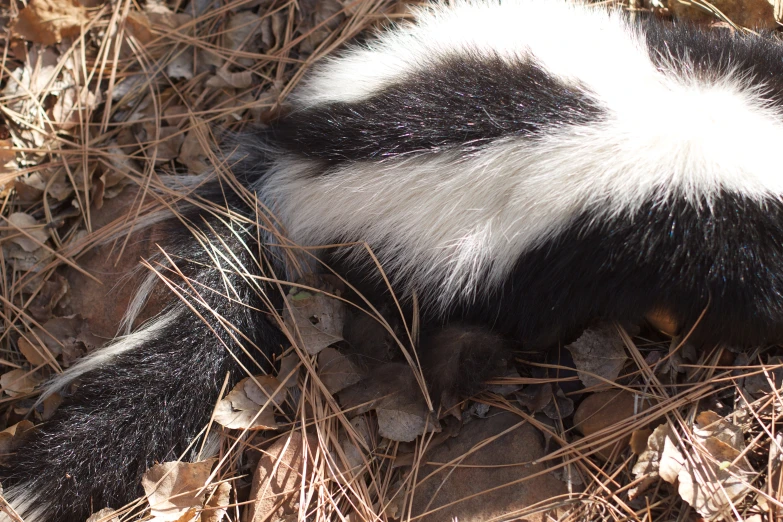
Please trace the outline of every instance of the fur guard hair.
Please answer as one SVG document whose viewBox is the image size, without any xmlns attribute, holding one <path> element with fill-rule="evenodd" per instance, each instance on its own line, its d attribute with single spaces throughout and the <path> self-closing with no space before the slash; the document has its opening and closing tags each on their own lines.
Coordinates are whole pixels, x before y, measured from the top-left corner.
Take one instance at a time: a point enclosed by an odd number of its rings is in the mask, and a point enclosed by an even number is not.
<svg viewBox="0 0 783 522">
<path fill-rule="evenodd" d="M 366 241 L 373 249 L 399 295 L 417 294 L 425 320 L 438 324 L 467 319 L 524 341 L 568 334 L 597 318 L 635 321 L 652 309 L 665 308 L 691 326 L 703 340 L 748 344 L 783 338 L 783 178 L 778 150 L 783 140 L 783 46 L 760 36 L 706 30 L 651 20 L 632 22 L 620 12 L 557 0 L 461 0 L 417 9 L 415 22 L 402 24 L 318 66 L 294 95 L 291 112 L 269 127 L 233 138 L 230 161 L 234 173 L 277 218 L 285 235 L 300 246 Z M 170 219 L 166 251 L 177 256 L 172 265 L 189 281 L 172 284 L 173 302 L 157 318 L 85 359 L 51 385 L 55 390 L 78 377 L 82 385 L 14 456 L 3 478 L 7 499 L 28 522 L 82 522 L 92 510 L 121 506 L 140 494 L 139 479 L 150 463 L 193 456 L 226 372 L 238 381 L 255 361 L 279 349 L 284 339 L 264 315 L 275 300 L 256 276 L 286 271 L 271 243 L 241 224 L 191 206 L 180 219 Z M 224 192 L 203 193 L 204 197 L 228 202 L 236 213 L 252 216 L 257 210 Z M 359 250 L 346 249 L 341 256 L 358 267 L 367 262 Z M 139 308 L 154 284 L 146 282 L 133 306 Z M 209 244 L 223 244 L 224 251 L 210 251 Z M 258 263 L 265 251 L 270 265 Z"/>
</svg>

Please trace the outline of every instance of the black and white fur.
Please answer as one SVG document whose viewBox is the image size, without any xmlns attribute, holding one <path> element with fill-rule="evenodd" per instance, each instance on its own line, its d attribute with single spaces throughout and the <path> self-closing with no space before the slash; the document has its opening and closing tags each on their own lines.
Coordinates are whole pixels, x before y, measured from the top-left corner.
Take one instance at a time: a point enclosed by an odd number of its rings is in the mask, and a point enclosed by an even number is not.
<svg viewBox="0 0 783 522">
<path fill-rule="evenodd" d="M 301 246 L 367 241 L 400 295 L 417 295 L 425 319 L 438 324 L 456 318 L 485 324 L 524 341 L 568 335 L 595 318 L 635 320 L 657 307 L 669 310 L 688 327 L 698 322 L 694 335 L 703 340 L 745 344 L 783 338 L 783 165 L 778 151 L 783 144 L 783 46 L 763 37 L 647 21 L 634 24 L 620 12 L 557 0 L 459 0 L 416 10 L 416 22 L 402 25 L 319 66 L 295 95 L 291 112 L 271 127 L 240 137 L 232 154 L 234 171 L 277 217 L 286 236 Z M 5 484 L 7 497 L 27 521 L 82 521 L 91 510 L 121 505 L 139 495 L 139 476 L 151 463 L 179 457 L 206 423 L 226 371 L 239 380 L 249 360 L 240 348 L 273 352 L 283 343 L 280 334 L 263 315 L 268 298 L 258 282 L 230 269 L 243 266 L 263 275 L 282 266 L 260 266 L 255 233 L 192 207 L 185 216 L 209 239 L 223 238 L 230 255 L 212 253 L 177 221 L 171 222 L 172 238 L 165 250 L 179 254 L 178 268 L 206 289 L 187 306 L 177 299 L 157 319 L 85 360 L 53 385 L 61 386 L 78 376 L 82 383 L 77 392 L 16 456 Z M 367 263 L 358 250 L 345 253 L 354 264 Z M 235 208 L 249 216 L 255 211 L 236 201 Z"/>
</svg>

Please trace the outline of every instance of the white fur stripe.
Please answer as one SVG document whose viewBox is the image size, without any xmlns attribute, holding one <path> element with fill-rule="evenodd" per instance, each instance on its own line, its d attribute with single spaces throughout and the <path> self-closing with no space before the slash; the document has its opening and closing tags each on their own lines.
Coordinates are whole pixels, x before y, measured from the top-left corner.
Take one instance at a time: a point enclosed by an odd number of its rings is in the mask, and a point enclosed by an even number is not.
<svg viewBox="0 0 783 522">
<path fill-rule="evenodd" d="M 392 161 L 351 163 L 320 177 L 310 174 L 311 164 L 303 160 L 280 160 L 260 190 L 295 241 L 307 245 L 338 241 L 366 241 L 377 249 L 387 271 L 420 287 L 428 286 L 444 305 L 454 297 L 471 298 L 478 281 L 501 282 L 521 254 L 562 232 L 576 215 L 588 211 L 600 216 L 632 213 L 646 202 L 683 198 L 698 206 L 729 190 L 762 202 L 768 198 L 780 199 L 783 189 L 776 150 L 783 141 L 783 127 L 751 99 L 736 92 L 730 84 L 715 86 L 679 86 L 660 90 L 656 103 L 611 114 L 606 121 L 568 128 L 534 140 L 504 139 L 466 158 L 453 153 L 423 155 Z"/>
<path fill-rule="evenodd" d="M 354 102 L 366 98 L 391 83 L 402 81 L 411 73 L 432 67 L 444 58 L 464 54 L 493 57 L 497 56 L 510 61 L 525 61 L 533 59 L 549 72 L 565 81 L 584 85 L 597 92 L 603 100 L 608 94 L 630 99 L 635 93 L 623 91 L 624 85 L 642 82 L 657 74 L 648 56 L 643 39 L 634 31 L 630 30 L 618 11 L 560 0 L 470 0 L 458 0 L 451 2 L 443 2 L 414 10 L 415 23 L 402 24 L 363 47 L 357 47 L 336 58 L 328 60 L 314 71 L 295 95 L 296 102 L 306 106 L 334 102 Z"/>
<path fill-rule="evenodd" d="M 155 339 L 163 330 L 174 322 L 181 313 L 181 309 L 174 309 L 149 321 L 139 330 L 129 335 L 120 337 L 115 341 L 83 358 L 75 365 L 50 381 L 40 398 L 39 402 L 54 393 L 61 390 L 80 376 L 103 365 L 110 364 L 114 357 L 134 349 L 145 343 Z"/>
<path fill-rule="evenodd" d="M 3 492 L 3 497 L 9 504 L 14 511 L 26 522 L 44 522 L 43 514 L 44 514 L 48 505 L 45 499 L 45 492 L 38 492 L 38 494 L 32 491 L 30 486 L 25 484 L 21 484 L 8 489 Z M 0 510 L 0 522 L 17 522 L 16 519 L 4 512 Z"/>
</svg>

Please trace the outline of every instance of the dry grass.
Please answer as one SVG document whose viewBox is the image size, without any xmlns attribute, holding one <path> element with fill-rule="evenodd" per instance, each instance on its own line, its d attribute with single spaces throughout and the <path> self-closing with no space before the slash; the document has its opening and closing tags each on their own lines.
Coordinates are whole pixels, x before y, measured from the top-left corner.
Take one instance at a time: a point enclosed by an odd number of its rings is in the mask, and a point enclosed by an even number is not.
<svg viewBox="0 0 783 522">
<path fill-rule="evenodd" d="M 100 253 L 119 265 L 142 240 L 132 234 L 164 209 L 176 210 L 177 201 L 207 205 L 191 196 L 191 185 L 175 190 L 160 175 L 214 173 L 251 202 L 254 197 L 236 184 L 219 157 L 210 152 L 223 133 L 271 119 L 309 66 L 375 23 L 399 16 L 402 7 L 392 0 L 320 1 L 239 0 L 215 4 L 205 1 L 138 4 L 122 0 L 89 5 L 75 32 L 60 43 L 31 43 L 12 37 L 6 23 L 0 67 L 0 221 L 0 270 L 6 276 L 0 279 L 0 373 L 17 372 L 3 386 L 1 427 L 12 426 L 26 417 L 39 421 L 52 411 L 31 411 L 37 382 L 58 373 L 86 348 L 99 343 L 80 319 L 70 319 L 66 331 L 44 335 L 52 317 L 88 311 L 69 307 L 66 299 L 82 289 L 63 287 L 61 273 L 81 272 L 85 281 L 97 278 L 83 265 L 101 244 Z M 648 408 L 582 438 L 568 422 L 529 412 L 513 394 L 483 393 L 467 409 L 479 404 L 511 413 L 545 433 L 550 452 L 533 464 L 546 464 L 546 469 L 504 486 L 506 492 L 556 472 L 572 490 L 502 518 L 541 516 L 548 520 L 695 520 L 695 512 L 676 495 L 676 488 L 658 480 L 638 499 L 629 499 L 628 491 L 643 482 L 631 472 L 637 457 L 616 441 L 661 422 L 670 425 L 694 468 L 712 474 L 711 457 L 692 436 L 696 413 L 713 408 L 743 427 L 748 449 L 735 460 L 748 457 L 754 471 L 741 478 L 752 486 L 749 495 L 732 505 L 731 520 L 773 520 L 783 512 L 779 429 L 782 400 L 778 391 L 748 394 L 748 380 L 754 374 L 772 381 L 780 363 L 768 364 L 768 352 L 751 353 L 746 360 L 720 349 L 690 357 L 658 336 L 651 340 L 622 333 L 625 346 L 632 356 L 621 377 L 603 387 L 627 391 L 648 402 Z M 225 431 L 214 482 L 229 481 L 235 488 L 226 516 L 238 521 L 254 467 L 277 441 L 287 441 L 292 432 L 306 432 L 310 457 L 301 471 L 305 479 L 281 496 L 298 498 L 301 520 L 418 520 L 429 512 L 412 516 L 414 492 L 438 470 L 465 468 L 464 459 L 507 432 L 500 432 L 451 462 L 432 462 L 430 449 L 444 444 L 444 437 L 426 434 L 410 445 L 380 438 L 372 414 L 352 418 L 327 390 L 319 375 L 316 358 L 293 342 L 298 379 L 276 433 Z M 272 217 L 260 212 L 255 224 L 216 206 L 211 210 L 227 219 L 269 230 Z M 554 380 L 532 370 L 523 377 L 499 380 L 501 384 L 531 386 Z M 182 276 L 151 260 L 146 267 L 157 270 L 164 281 Z M 416 323 L 394 341 L 404 350 L 416 336 Z M 2 22 L 17 19 L 21 3 L 0 9 Z M 424 384 L 414 350 L 406 357 L 420 386 Z M 395 330 L 377 310 L 366 309 L 392 335 Z M 122 513 L 133 513 L 145 508 L 141 500 Z M 290 287 L 272 277 L 283 294 Z M 223 326 L 238 337 L 242 334 L 227 323 Z M 210 290 L 190 286 L 194 295 Z M 655 361 L 656 353 L 671 354 Z"/>
</svg>

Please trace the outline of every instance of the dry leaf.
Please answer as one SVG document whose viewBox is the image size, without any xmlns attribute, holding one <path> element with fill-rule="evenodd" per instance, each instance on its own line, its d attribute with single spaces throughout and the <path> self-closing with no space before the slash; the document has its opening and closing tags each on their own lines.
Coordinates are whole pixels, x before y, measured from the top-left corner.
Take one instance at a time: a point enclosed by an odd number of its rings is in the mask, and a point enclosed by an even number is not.
<svg viewBox="0 0 783 522">
<path fill-rule="evenodd" d="M 130 11 L 127 16 L 125 22 L 126 23 L 125 27 L 129 34 L 131 35 L 142 44 L 148 44 L 154 37 L 148 16 L 144 12 Z"/>
<path fill-rule="evenodd" d="M 67 367 L 75 360 L 90 351 L 104 344 L 104 340 L 92 335 L 85 319 L 78 315 L 51 318 L 40 327 L 34 327 L 31 334 L 19 339 L 20 350 L 31 363 L 37 365 L 48 363 L 51 359 L 45 356 L 44 348 L 50 354 L 55 357 L 63 355 L 63 366 Z M 37 339 L 44 343 L 44 347 L 39 346 Z"/>
<path fill-rule="evenodd" d="M 221 522 L 226 514 L 230 504 L 231 482 L 221 482 L 208 499 L 200 516 L 200 522 Z"/>
<path fill-rule="evenodd" d="M 710 0 L 709 5 L 720 12 L 735 24 L 752 29 L 776 29 L 778 25 L 775 19 L 773 5 L 774 1 L 764 0 Z M 665 4 L 675 17 L 695 22 L 706 23 L 718 22 L 722 20 L 699 3 L 694 1 L 670 0 L 665 0 Z"/>
<path fill-rule="evenodd" d="M 285 384 L 286 387 L 293 387 L 298 385 L 297 370 L 301 362 L 299 357 L 296 353 L 292 353 L 286 356 L 285 356 L 280 359 L 280 368 L 278 372 L 278 379 L 286 379 Z"/>
<path fill-rule="evenodd" d="M 0 375 L 0 386 L 6 394 L 13 397 L 33 392 L 36 386 L 43 380 L 34 373 L 24 369 L 15 369 Z"/>
<path fill-rule="evenodd" d="M 346 409 L 360 414 L 376 408 L 378 415 L 379 431 L 381 435 L 392 440 L 403 441 L 411 441 L 421 434 L 431 431 L 440 431 L 440 426 L 434 415 L 430 414 L 420 388 L 409 365 L 400 363 L 389 363 L 377 367 L 365 378 L 357 383 L 339 392 L 340 403 Z"/>
<path fill-rule="evenodd" d="M 381 436 L 394 441 L 405 442 L 411 442 L 421 435 L 426 432 L 436 432 L 440 431 L 440 427 L 435 419 L 433 415 L 429 415 L 426 409 L 412 407 L 410 412 L 403 409 L 395 409 L 377 408 L 378 430 Z"/>
<path fill-rule="evenodd" d="M 292 288 L 286 297 L 288 304 L 283 313 L 284 323 L 291 333 L 295 333 L 301 347 L 310 354 L 314 355 L 330 345 L 342 340 L 342 332 L 346 316 L 345 306 L 341 301 L 327 296 L 321 292 L 312 292 L 304 289 Z"/>
<path fill-rule="evenodd" d="M 624 390 L 612 390 L 588 395 L 581 403 L 573 416 L 574 427 L 584 435 L 589 436 L 602 431 L 610 436 L 613 431 L 612 427 L 617 425 L 648 408 L 650 404 L 643 400 L 635 394 Z M 629 443 L 631 439 L 631 434 L 616 439 L 616 443 L 602 449 L 597 453 L 604 458 L 608 458 L 615 446 L 624 449 Z"/>
<path fill-rule="evenodd" d="M 68 293 L 70 289 L 67 279 L 55 273 L 50 279 L 44 282 L 39 292 L 28 307 L 28 310 L 35 319 L 40 322 L 45 322 L 50 319 L 53 311 Z"/>
<path fill-rule="evenodd" d="M 287 391 L 276 377 L 269 375 L 260 375 L 252 378 L 245 378 L 239 383 L 243 385 L 244 391 L 247 397 L 258 405 L 262 406 L 271 401 L 278 408 L 282 406 L 286 399 Z"/>
<path fill-rule="evenodd" d="M 65 37 L 76 36 L 80 33 L 82 28 L 88 21 L 86 10 L 78 0 L 30 0 L 26 8 L 20 11 L 18 19 L 12 30 L 24 39 L 47 45 L 51 45 L 59 42 Z"/>
<path fill-rule="evenodd" d="M 318 353 L 318 376 L 324 384 L 329 392 L 333 394 L 358 382 L 363 378 L 363 374 L 358 370 L 354 364 L 334 348 L 327 348 Z"/>
<path fill-rule="evenodd" d="M 23 420 L 0 432 L 0 462 L 2 462 L 4 458 L 16 450 L 23 441 L 27 431 L 34 428 L 34 424 L 28 420 Z"/>
<path fill-rule="evenodd" d="M 163 110 L 163 114 L 168 124 L 172 126 L 178 126 L 189 117 L 189 109 L 185 105 L 179 104 L 171 104 Z"/>
<path fill-rule="evenodd" d="M 24 234 L 14 230 L 9 231 L 12 236 L 10 241 L 18 245 L 26 252 L 33 252 L 39 249 L 49 238 L 49 232 L 30 215 L 22 212 L 17 212 L 9 215 L 8 220 L 11 227 L 24 231 Z"/>
<path fill-rule="evenodd" d="M 155 150 L 155 160 L 158 165 L 169 161 L 178 157 L 180 149 L 185 138 L 184 133 L 180 131 L 177 127 L 171 126 L 158 127 L 153 120 L 142 124 L 142 132 L 138 135 L 138 139 L 142 142 L 153 142 L 153 150 Z"/>
<path fill-rule="evenodd" d="M 215 408 L 214 421 L 229 429 L 248 429 L 252 430 L 277 429 L 277 424 L 274 418 L 273 404 L 264 407 L 265 400 L 261 398 L 267 396 L 247 378 L 239 382 L 230 393 L 219 402 Z M 259 403 L 248 397 L 247 393 L 248 388 L 255 398 L 263 402 Z M 248 382 L 252 383 L 246 388 Z M 278 395 L 275 399 L 280 400 Z"/>
<path fill-rule="evenodd" d="M 40 271 L 45 260 L 51 257 L 51 254 L 44 246 L 32 252 L 28 252 L 15 243 L 10 242 L 6 242 L 2 244 L 3 253 L 7 259 L 11 261 L 14 270 L 26 272 L 27 271 Z"/>
<path fill-rule="evenodd" d="M 21 353 L 30 364 L 35 367 L 46 364 L 53 360 L 57 356 L 50 352 L 44 347 L 39 346 L 37 343 L 28 342 L 25 337 L 20 337 L 17 342 L 19 350 Z"/>
<path fill-rule="evenodd" d="M 115 514 L 116 512 L 114 509 L 106 507 L 92 514 L 85 522 L 120 522 L 119 516 Z"/>
<path fill-rule="evenodd" d="M 166 73 L 170 79 L 182 79 L 189 80 L 193 78 L 194 74 L 194 54 L 192 48 L 186 48 L 175 56 L 166 66 Z"/>
<path fill-rule="evenodd" d="M 667 425 L 659 426 L 648 439 L 648 449 L 640 456 L 632 471 L 637 478 L 642 478 L 644 484 L 649 484 L 649 479 L 657 474 L 666 481 L 677 485 L 679 495 L 703 517 L 708 520 L 717 520 L 730 511 L 732 503 L 748 492 L 753 470 L 746 458 L 738 458 L 745 448 L 741 429 L 711 411 L 706 411 L 698 414 L 693 434 L 694 447 L 689 448 L 690 458 L 686 458 L 680 445 Z M 633 497 L 639 492 L 631 492 Z"/>
<path fill-rule="evenodd" d="M 146 471 L 141 482 L 151 509 L 151 513 L 157 522 L 176 521 L 192 510 L 199 509 L 203 506 L 204 494 L 202 490 L 205 486 L 213 466 L 217 459 L 209 459 L 198 463 L 176 462 L 167 462 L 155 465 Z"/>
<path fill-rule="evenodd" d="M 63 401 L 62 396 L 58 393 L 53 393 L 45 398 L 42 403 L 43 407 L 43 411 L 41 416 L 43 421 L 49 420 L 54 414 L 57 409 Z"/>
<path fill-rule="evenodd" d="M 52 119 L 61 130 L 71 130 L 81 125 L 85 122 L 90 111 L 96 108 L 101 101 L 100 92 L 97 94 L 90 91 L 85 87 L 81 89 L 77 96 L 76 87 L 66 89 L 61 93 L 52 109 L 51 113 Z"/>
<path fill-rule="evenodd" d="M 16 170 L 16 152 L 13 146 L 12 140 L 8 139 L 2 139 L 0 142 L 0 173 L 9 172 Z"/>
<path fill-rule="evenodd" d="M 240 50 L 253 53 L 260 53 L 261 47 L 262 19 L 257 14 L 247 10 L 238 12 L 233 14 L 226 25 L 225 32 L 223 36 L 223 47 L 232 51 Z M 249 67 L 254 64 L 253 58 L 247 57 L 241 57 L 233 59 L 241 66 Z"/>
<path fill-rule="evenodd" d="M 566 347 L 571 353 L 581 381 L 587 387 L 605 385 L 609 382 L 614 382 L 619 375 L 627 359 L 623 341 L 614 326 L 604 326 L 606 327 L 585 330 L 577 340 Z"/>
<path fill-rule="evenodd" d="M 249 87 L 253 84 L 253 71 L 229 72 L 223 69 L 218 69 L 215 73 L 215 75 L 208 80 L 205 85 L 212 88 L 228 88 L 245 89 Z"/>
<path fill-rule="evenodd" d="M 306 517 L 296 515 L 304 512 L 307 506 L 299 506 L 299 493 L 302 482 L 302 470 L 304 466 L 304 456 L 307 455 L 307 469 L 313 468 L 311 452 L 319 446 L 316 438 L 308 435 L 305 440 L 300 432 L 292 432 L 286 437 L 281 437 L 267 449 L 254 472 L 246 522 L 281 522 L 289 520 L 300 520 Z"/>
<path fill-rule="evenodd" d="M 178 161 L 186 166 L 191 174 L 200 174 L 206 171 L 209 167 L 208 152 L 200 139 L 209 140 L 209 132 L 203 119 L 199 118 L 194 118 L 194 125 L 188 130 L 179 152 Z M 187 109 L 185 109 L 185 114 L 187 113 Z"/>
<path fill-rule="evenodd" d="M 636 479 L 641 479 L 639 485 L 629 491 L 629 497 L 632 499 L 637 497 L 659 478 L 660 461 L 665 444 L 665 442 L 672 432 L 667 424 L 663 424 L 655 429 L 648 437 L 646 443 L 646 447 L 639 456 L 636 463 L 632 469 L 632 472 Z"/>
</svg>

